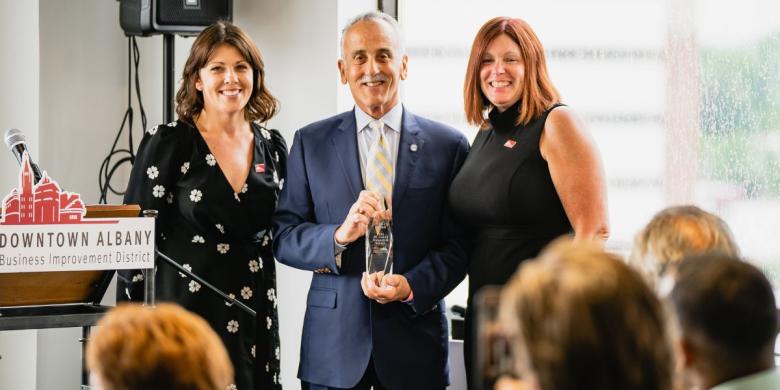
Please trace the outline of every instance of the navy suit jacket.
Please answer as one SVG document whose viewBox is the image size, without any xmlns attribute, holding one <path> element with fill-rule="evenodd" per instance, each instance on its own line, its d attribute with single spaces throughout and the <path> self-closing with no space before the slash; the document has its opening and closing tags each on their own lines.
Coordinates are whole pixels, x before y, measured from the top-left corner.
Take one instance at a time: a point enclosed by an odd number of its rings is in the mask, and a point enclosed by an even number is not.
<svg viewBox="0 0 780 390">
<path fill-rule="evenodd" d="M 342 255 L 341 269 L 335 265 L 334 234 L 363 188 L 359 157 L 354 111 L 349 111 L 307 126 L 296 132 L 289 157 L 285 183 L 274 217 L 275 240 L 274 249 L 277 260 L 294 268 L 311 271 L 327 267 L 332 273 L 314 273 L 308 295 L 303 330 L 298 376 L 303 381 L 331 387 L 348 388 L 356 385 L 364 373 L 372 356 L 380 383 L 391 389 L 442 388 L 448 384 L 448 330 L 443 299 L 465 276 L 467 259 L 461 228 L 455 224 L 447 206 L 447 195 L 450 184 L 467 154 L 468 143 L 464 136 L 450 127 L 414 115 L 404 108 L 393 194 L 394 273 L 406 276 L 414 294 L 414 303 L 393 302 L 383 305 L 364 297 L 360 283 L 365 267 L 365 247 L 363 238 L 351 243 Z"/>
</svg>

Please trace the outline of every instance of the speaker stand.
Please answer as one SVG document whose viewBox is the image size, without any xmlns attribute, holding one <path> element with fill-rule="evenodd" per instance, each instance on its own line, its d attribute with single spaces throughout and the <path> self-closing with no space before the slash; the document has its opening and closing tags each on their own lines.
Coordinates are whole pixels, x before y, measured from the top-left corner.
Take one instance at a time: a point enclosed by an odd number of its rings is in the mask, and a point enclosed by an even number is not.
<svg viewBox="0 0 780 390">
<path fill-rule="evenodd" d="M 173 122 L 173 114 L 175 110 L 174 89 L 174 72 L 175 60 L 174 55 L 175 41 L 174 43 L 175 35 L 166 32 L 163 36 L 163 119 L 165 124 Z"/>
</svg>

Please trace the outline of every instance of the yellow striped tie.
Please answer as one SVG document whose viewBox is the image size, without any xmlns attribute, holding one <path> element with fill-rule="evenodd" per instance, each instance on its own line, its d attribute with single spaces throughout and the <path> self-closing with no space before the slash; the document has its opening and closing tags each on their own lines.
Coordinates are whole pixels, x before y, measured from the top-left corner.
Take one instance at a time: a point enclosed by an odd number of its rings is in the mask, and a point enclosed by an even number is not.
<svg viewBox="0 0 780 390">
<path fill-rule="evenodd" d="M 384 125 L 382 121 L 378 120 L 374 120 L 369 123 L 369 127 L 375 131 L 377 140 L 369 154 L 369 158 L 366 165 L 366 189 L 370 191 L 375 191 L 380 193 L 386 198 L 392 193 L 393 171 L 392 163 L 390 161 L 388 146 L 384 136 Z"/>
</svg>

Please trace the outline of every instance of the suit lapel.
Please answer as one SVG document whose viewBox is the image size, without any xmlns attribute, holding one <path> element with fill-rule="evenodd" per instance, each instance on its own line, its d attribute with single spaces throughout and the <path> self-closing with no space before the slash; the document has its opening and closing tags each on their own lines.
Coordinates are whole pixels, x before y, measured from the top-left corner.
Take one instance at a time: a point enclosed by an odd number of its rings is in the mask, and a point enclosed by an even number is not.
<svg viewBox="0 0 780 390">
<path fill-rule="evenodd" d="M 334 154 L 339 162 L 348 184 L 356 200 L 363 187 L 360 166 L 357 142 L 356 125 L 354 111 L 346 112 L 342 121 L 334 135 L 331 139 Z"/>
<path fill-rule="evenodd" d="M 410 181 L 416 167 L 417 160 L 419 155 L 424 152 L 423 145 L 424 141 L 421 137 L 421 130 L 417 124 L 416 117 L 404 108 L 402 115 L 402 128 L 396 165 L 396 170 L 395 181 L 393 191 L 393 209 L 398 205 L 402 204 L 402 200 Z"/>
</svg>

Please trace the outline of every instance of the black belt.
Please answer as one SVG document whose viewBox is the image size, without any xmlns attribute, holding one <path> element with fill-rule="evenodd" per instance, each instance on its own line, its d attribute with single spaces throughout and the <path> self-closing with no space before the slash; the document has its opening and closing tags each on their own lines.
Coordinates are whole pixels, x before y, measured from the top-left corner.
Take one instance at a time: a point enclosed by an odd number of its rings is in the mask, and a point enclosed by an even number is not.
<svg viewBox="0 0 780 390">
<path fill-rule="evenodd" d="M 524 226 L 485 226 L 476 228 L 476 238 L 508 239 L 521 239 L 531 237 L 556 237 L 561 235 L 573 233 L 572 229 L 568 226 L 552 225 L 526 225 Z"/>
</svg>

